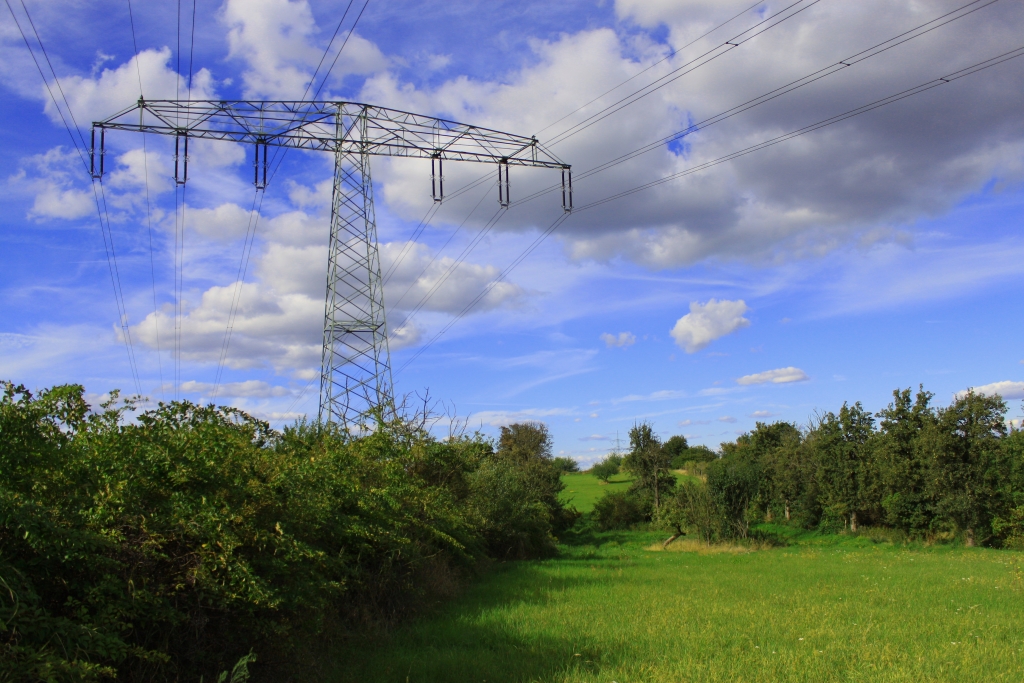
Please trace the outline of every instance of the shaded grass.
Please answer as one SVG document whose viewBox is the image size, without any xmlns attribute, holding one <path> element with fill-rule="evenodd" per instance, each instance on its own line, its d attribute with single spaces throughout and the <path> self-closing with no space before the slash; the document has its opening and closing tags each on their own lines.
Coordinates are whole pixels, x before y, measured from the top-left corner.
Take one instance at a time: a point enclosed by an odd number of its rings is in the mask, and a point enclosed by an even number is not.
<svg viewBox="0 0 1024 683">
<path fill-rule="evenodd" d="M 831 537 L 831 542 L 738 553 L 654 552 L 645 549 L 664 540 L 662 534 L 638 532 L 591 533 L 577 538 L 557 559 L 502 565 L 432 616 L 397 630 L 387 639 L 354 644 L 334 654 L 336 681 L 628 682 L 639 681 L 1018 681 L 1024 664 L 1024 631 L 1018 623 L 1024 607 L 1024 553 L 983 549 L 898 546 L 861 537 Z"/>
</svg>

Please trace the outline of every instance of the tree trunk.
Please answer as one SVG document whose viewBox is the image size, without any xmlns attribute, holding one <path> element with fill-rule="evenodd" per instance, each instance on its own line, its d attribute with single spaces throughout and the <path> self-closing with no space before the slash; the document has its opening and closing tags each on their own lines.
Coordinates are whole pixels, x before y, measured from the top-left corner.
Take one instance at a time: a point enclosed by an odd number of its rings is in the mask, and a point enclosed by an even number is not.
<svg viewBox="0 0 1024 683">
<path fill-rule="evenodd" d="M 974 532 L 972 528 L 967 528 L 965 534 L 965 547 L 975 547 L 975 541 Z"/>
<path fill-rule="evenodd" d="M 857 524 L 857 513 L 852 511 L 850 519 L 850 527 L 852 532 L 856 532 L 858 527 Z"/>
<path fill-rule="evenodd" d="M 654 489 L 655 505 L 655 509 L 658 510 L 660 509 L 659 500 L 659 487 L 658 472 L 656 468 L 655 472 L 654 481 L 655 485 Z"/>
<path fill-rule="evenodd" d="M 766 509 L 765 520 L 766 522 L 771 523 L 773 520 L 773 515 L 770 507 L 766 505 Z"/>
<path fill-rule="evenodd" d="M 785 519 L 790 522 L 790 508 L 788 502 L 789 501 L 786 501 L 785 506 Z"/>
<path fill-rule="evenodd" d="M 665 548 L 671 543 L 683 535 L 685 535 L 681 532 L 674 534 L 666 540 L 663 544 L 663 548 Z"/>
</svg>

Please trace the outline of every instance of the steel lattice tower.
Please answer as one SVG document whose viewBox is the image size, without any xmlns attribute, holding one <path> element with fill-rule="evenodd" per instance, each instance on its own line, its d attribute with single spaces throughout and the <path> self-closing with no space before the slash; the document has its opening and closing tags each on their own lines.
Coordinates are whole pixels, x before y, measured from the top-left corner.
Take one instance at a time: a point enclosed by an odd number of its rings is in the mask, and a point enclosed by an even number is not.
<svg viewBox="0 0 1024 683">
<path fill-rule="evenodd" d="M 365 418 L 379 405 L 387 411 L 393 398 L 391 373 L 374 207 L 369 155 L 364 152 L 347 152 L 335 151 L 335 159 L 321 372 L 320 419 L 325 422 L 336 416 Z M 365 119 L 357 117 L 346 131 L 339 115 L 339 135 L 365 132 Z"/>
<path fill-rule="evenodd" d="M 509 166 L 527 166 L 561 169 L 563 209 L 572 209 L 571 169 L 532 138 L 366 104 L 346 102 L 287 102 L 172 100 L 140 101 L 104 121 L 92 124 L 92 174 L 99 179 L 104 173 L 105 139 L 107 130 L 122 130 L 175 136 L 175 182 L 185 184 L 188 174 L 188 143 L 191 138 L 224 140 L 254 145 L 254 184 L 264 190 L 268 181 L 268 147 L 280 147 L 333 152 L 335 157 L 322 356 L 319 420 L 358 429 L 377 419 L 389 417 L 394 408 L 388 339 L 374 208 L 370 155 L 402 156 L 432 159 L 432 194 L 436 202 L 443 201 L 443 160 L 489 162 L 498 166 L 499 204 L 509 207 Z"/>
</svg>

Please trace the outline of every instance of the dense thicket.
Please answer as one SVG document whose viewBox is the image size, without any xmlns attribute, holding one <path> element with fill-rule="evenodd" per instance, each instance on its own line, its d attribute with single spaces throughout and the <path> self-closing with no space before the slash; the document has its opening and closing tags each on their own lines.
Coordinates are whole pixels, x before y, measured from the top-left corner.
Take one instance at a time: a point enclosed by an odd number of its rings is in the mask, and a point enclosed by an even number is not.
<svg viewBox="0 0 1024 683">
<path fill-rule="evenodd" d="M 789 423 L 758 424 L 754 430 L 721 447 L 720 456 L 706 466 L 706 499 L 685 486 L 659 516 L 669 528 L 689 528 L 703 537 L 745 537 L 754 523 L 772 521 L 831 532 L 867 525 L 890 527 L 912 536 L 959 538 L 966 544 L 1024 547 L 1024 432 L 1006 428 L 1006 405 L 1001 398 L 967 392 L 947 407 L 933 407 L 931 394 L 921 389 L 914 395 L 909 389 L 895 391 L 889 407 L 873 415 L 858 403 L 819 415 L 804 431 Z M 714 515 L 708 516 L 708 505 L 713 503 Z"/>
<path fill-rule="evenodd" d="M 0 403 L 0 681 L 130 680 L 211 680 L 253 649 L 265 661 L 315 638 L 395 617 L 426 595 L 442 592 L 483 558 L 533 557 L 554 551 L 554 534 L 576 519 L 556 499 L 561 486 L 550 455 L 550 439 L 541 425 L 517 425 L 503 431 L 497 450 L 477 436 L 440 441 L 402 421 L 382 425 L 361 439 L 322 425 L 298 424 L 279 432 L 240 411 L 175 402 L 126 419 L 126 405 L 112 402 L 95 411 L 84 401 L 82 386 L 59 386 L 36 395 L 7 382 Z"/>
</svg>

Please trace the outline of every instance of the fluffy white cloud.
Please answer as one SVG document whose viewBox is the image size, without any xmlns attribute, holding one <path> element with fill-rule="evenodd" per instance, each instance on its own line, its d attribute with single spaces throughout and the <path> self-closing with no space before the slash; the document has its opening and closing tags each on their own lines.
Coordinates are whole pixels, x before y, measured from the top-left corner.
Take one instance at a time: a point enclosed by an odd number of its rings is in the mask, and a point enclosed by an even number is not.
<svg viewBox="0 0 1024 683">
<path fill-rule="evenodd" d="M 790 366 L 790 367 L 776 369 L 744 376 L 737 379 L 737 383 L 741 385 L 754 385 L 768 383 L 773 383 L 777 384 L 798 382 L 808 380 L 809 378 L 804 371 L 798 368 Z"/>
<path fill-rule="evenodd" d="M 81 180 L 81 160 L 77 154 L 62 147 L 55 147 L 42 154 L 33 155 L 24 159 L 20 171 L 7 180 L 7 185 L 16 192 L 34 195 L 33 205 L 29 211 L 29 217 L 36 219 L 77 219 L 96 213 L 95 199 L 91 190 L 84 189 Z"/>
<path fill-rule="evenodd" d="M 87 127 L 94 121 L 105 119 L 134 104 L 140 97 L 140 73 L 143 92 L 147 99 L 166 99 L 185 98 L 188 88 L 187 77 L 180 76 L 168 64 L 172 54 L 169 48 L 165 47 L 159 50 L 144 50 L 116 68 L 102 70 L 98 77 L 87 77 L 75 75 L 61 75 L 60 80 L 61 87 L 79 125 Z M 203 67 L 193 75 L 192 88 L 192 99 L 216 99 L 213 80 L 209 71 Z M 59 113 L 45 91 L 41 94 L 45 99 L 45 111 L 55 124 L 62 125 Z"/>
<path fill-rule="evenodd" d="M 223 8 L 222 20 L 228 27 L 228 43 L 231 57 L 245 60 L 247 67 L 242 76 L 247 98 L 290 99 L 301 98 L 323 54 L 323 48 L 313 43 L 318 27 L 307 0 L 227 0 Z M 357 34 L 352 34 L 331 76 L 338 82 L 347 74 L 369 74 L 384 68 L 387 62 L 377 47 Z M 340 39 L 332 48 L 329 59 L 333 60 L 340 45 Z M 317 76 L 319 82 L 330 64 L 329 60 Z"/>
<path fill-rule="evenodd" d="M 710 299 L 705 305 L 695 301 L 690 304 L 690 312 L 679 319 L 670 333 L 678 345 L 688 353 L 694 353 L 704 348 L 713 341 L 750 325 L 750 321 L 742 316 L 750 310 L 742 299 L 735 301 Z"/>
<path fill-rule="evenodd" d="M 718 418 L 717 417 L 717 421 L 725 423 L 736 423 L 737 419 L 732 416 L 722 416 Z"/>
<path fill-rule="evenodd" d="M 627 331 L 628 332 L 622 332 L 617 335 L 606 333 L 601 333 L 600 338 L 610 348 L 624 348 L 635 344 L 637 338 L 633 334 Z"/>
<path fill-rule="evenodd" d="M 1024 382 L 1007 380 L 992 383 L 972 388 L 976 394 L 991 396 L 998 395 L 1005 399 L 1024 399 Z M 966 395 L 967 391 L 958 392 L 957 397 L 961 397 Z"/>
<path fill-rule="evenodd" d="M 770 411 L 764 410 L 758 410 L 750 413 L 749 417 L 760 419 L 773 417 L 777 414 Z"/>
</svg>

